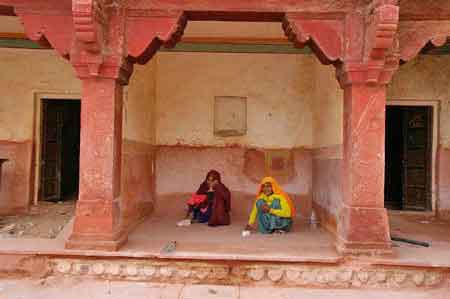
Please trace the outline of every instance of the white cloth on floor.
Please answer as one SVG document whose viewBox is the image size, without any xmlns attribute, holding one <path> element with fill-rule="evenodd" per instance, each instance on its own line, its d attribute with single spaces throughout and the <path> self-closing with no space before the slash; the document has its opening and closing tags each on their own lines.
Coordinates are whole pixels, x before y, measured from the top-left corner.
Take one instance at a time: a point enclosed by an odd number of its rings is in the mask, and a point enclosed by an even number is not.
<svg viewBox="0 0 450 299">
<path fill-rule="evenodd" d="M 191 224 L 191 220 L 189 219 L 184 219 L 180 221 L 177 224 L 177 226 L 181 227 L 184 226 L 190 226 Z"/>
</svg>

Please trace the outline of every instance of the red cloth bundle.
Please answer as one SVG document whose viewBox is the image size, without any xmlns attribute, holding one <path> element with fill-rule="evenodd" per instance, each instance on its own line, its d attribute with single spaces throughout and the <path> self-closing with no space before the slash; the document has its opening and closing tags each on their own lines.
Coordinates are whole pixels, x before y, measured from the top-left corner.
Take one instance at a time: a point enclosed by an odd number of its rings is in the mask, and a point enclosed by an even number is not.
<svg viewBox="0 0 450 299">
<path fill-rule="evenodd" d="M 187 201 L 187 204 L 191 206 L 197 206 L 204 202 L 207 198 L 207 196 L 202 194 L 196 194 L 194 193 L 191 198 Z"/>
</svg>

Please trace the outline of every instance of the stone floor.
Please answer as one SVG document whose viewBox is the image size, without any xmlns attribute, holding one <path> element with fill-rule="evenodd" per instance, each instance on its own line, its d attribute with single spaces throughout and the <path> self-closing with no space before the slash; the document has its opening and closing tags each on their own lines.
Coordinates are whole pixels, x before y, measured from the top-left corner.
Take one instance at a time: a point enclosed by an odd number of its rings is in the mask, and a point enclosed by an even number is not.
<svg viewBox="0 0 450 299">
<path fill-rule="evenodd" d="M 132 252 L 143 251 L 152 252 L 156 255 L 161 254 L 161 250 L 169 241 L 176 241 L 176 250 L 171 254 L 171 258 L 218 259 L 231 259 L 293 261 L 317 261 L 321 262 L 336 261 L 339 257 L 334 248 L 334 240 L 333 235 L 321 228 L 313 228 L 304 222 L 297 221 L 290 233 L 282 235 L 264 235 L 255 233 L 243 238 L 241 233 L 245 225 L 245 220 L 236 220 L 230 226 L 216 227 L 209 227 L 204 224 L 193 224 L 187 227 L 177 227 L 176 223 L 179 218 L 161 216 L 157 215 L 138 226 L 129 237 L 128 242 L 122 250 Z"/>
<path fill-rule="evenodd" d="M 44 233 L 41 237 L 38 227 L 44 227 L 41 231 L 45 232 L 56 222 L 66 223 L 73 213 L 73 202 L 58 204 L 51 204 L 41 201 L 39 210 L 44 211 L 36 215 L 13 218 L 19 223 L 37 222 L 32 228 L 39 232 L 35 237 L 31 229 L 20 238 L 0 237 L 0 253 L 31 253 L 65 255 L 87 255 L 154 258 L 165 258 L 186 259 L 268 261 L 301 262 L 318 262 L 337 263 L 342 257 L 334 250 L 334 235 L 320 228 L 314 228 L 303 222 L 298 220 L 291 233 L 283 235 L 267 235 L 253 234 L 248 237 L 242 237 L 241 232 L 245 224 L 245 219 L 237 217 L 231 226 L 212 228 L 202 224 L 194 224 L 188 227 L 177 227 L 176 225 L 183 213 L 168 215 L 157 213 L 141 224 L 130 234 L 128 243 L 118 252 L 89 252 L 64 249 L 64 244 L 71 231 L 71 221 L 66 225 L 56 238 L 50 239 Z M 437 266 L 450 267 L 450 222 L 441 221 L 429 216 L 390 212 L 391 235 L 429 242 L 428 248 L 394 241 L 394 256 L 378 257 L 376 261 L 385 264 L 420 266 Z M 170 241 L 176 241 L 176 250 L 167 257 L 162 250 Z M 373 262 L 375 258 L 368 257 Z M 59 220 L 55 219 L 59 215 Z"/>
<path fill-rule="evenodd" d="M 64 250 L 64 243 L 71 230 L 71 221 L 54 239 L 42 238 L 20 238 L 0 239 L 0 253 L 2 263 L 10 261 L 11 267 L 15 267 L 14 260 L 21 261 L 27 255 L 48 257 L 54 265 L 73 263 L 71 272 L 52 272 L 40 279 L 15 279 L 9 274 L 0 279 L 0 299 L 23 299 L 84 298 L 88 299 L 151 298 L 181 298 L 185 299 L 210 298 L 253 298 L 257 296 L 264 298 L 338 298 L 440 299 L 449 298 L 450 278 L 448 271 L 450 264 L 450 223 L 438 220 L 428 216 L 399 213 L 390 213 L 391 234 L 402 237 L 429 242 L 431 247 L 422 247 L 394 241 L 394 255 L 383 257 L 360 257 L 351 261 L 341 256 L 334 250 L 334 236 L 323 229 L 309 226 L 306 222 L 298 221 L 290 234 L 282 235 L 267 235 L 253 234 L 248 237 L 242 237 L 241 232 L 246 219 L 236 219 L 231 226 L 212 228 L 198 223 L 187 227 L 176 227 L 180 215 L 162 215 L 157 213 L 142 223 L 130 234 L 128 243 L 118 252 Z M 443 273 L 445 280 L 436 289 L 422 284 L 418 287 L 402 284 L 402 288 L 384 287 L 353 287 L 337 289 L 334 285 L 303 285 L 296 288 L 280 281 L 261 280 L 253 279 L 257 272 L 252 276 L 253 282 L 232 283 L 233 280 L 222 282 L 203 280 L 187 285 L 185 279 L 167 279 L 143 280 L 121 276 L 83 275 L 70 273 L 84 270 L 85 264 L 93 262 L 88 271 L 100 271 L 99 265 L 111 263 L 123 264 L 121 270 L 133 274 L 134 268 L 129 268 L 132 263 L 161 263 L 161 272 L 165 264 L 182 269 L 182 264 L 197 261 L 196 267 L 224 264 L 231 260 L 232 265 L 236 261 L 247 261 L 246 265 L 277 265 L 319 268 L 324 270 L 340 271 L 347 268 L 353 269 L 356 279 L 365 279 L 361 274 L 361 269 L 388 275 L 388 281 L 402 279 L 396 271 L 408 272 L 409 284 L 414 271 L 426 273 L 436 272 Z M 175 251 L 167 253 L 162 250 L 170 241 L 176 241 Z M 270 270 L 264 270 L 270 279 Z M 76 263 L 84 266 L 78 270 Z M 3 269 L 10 270 L 7 266 L 0 265 Z M 39 267 L 39 263 L 32 267 Z"/>
<path fill-rule="evenodd" d="M 397 264 L 400 262 L 405 265 L 409 264 L 419 266 L 450 266 L 450 222 L 437 219 L 435 217 L 424 214 L 417 213 L 405 213 L 393 211 L 389 213 L 391 232 L 391 236 L 398 236 L 415 240 L 424 241 L 430 244 L 430 247 L 425 247 L 409 244 L 402 242 L 393 242 L 394 250 L 394 256 L 384 258 L 382 262 Z"/>
<path fill-rule="evenodd" d="M 267 299 L 295 299 L 299 298 L 308 299 L 323 299 L 328 298 L 341 299 L 449 299 L 449 290 L 444 289 L 419 291 L 415 290 L 353 290 L 331 289 L 286 288 L 270 287 L 254 287 L 207 285 L 158 284 L 154 283 L 114 281 L 100 281 L 50 277 L 42 280 L 0 280 L 0 299 L 7 299 L 125 299 L 129 298 L 138 299 L 252 299 L 257 297 Z"/>
<path fill-rule="evenodd" d="M 62 230 L 67 223 L 73 218 L 75 210 L 75 201 L 72 197 L 66 200 L 57 202 L 40 201 L 38 205 L 32 207 L 29 215 L 9 216 L 0 216 L 0 239 L 19 238 L 55 238 Z"/>
</svg>

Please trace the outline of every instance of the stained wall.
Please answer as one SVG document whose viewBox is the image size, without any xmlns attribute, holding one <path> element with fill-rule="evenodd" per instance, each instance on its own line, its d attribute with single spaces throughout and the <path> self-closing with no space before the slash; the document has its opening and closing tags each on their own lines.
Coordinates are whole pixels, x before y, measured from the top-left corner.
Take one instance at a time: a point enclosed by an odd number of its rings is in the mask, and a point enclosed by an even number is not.
<svg viewBox="0 0 450 299">
<path fill-rule="evenodd" d="M 298 202 L 302 215 L 306 216 L 311 205 L 311 149 L 313 141 L 312 108 L 313 99 L 311 73 L 315 60 L 313 56 L 307 55 L 243 54 L 197 53 L 160 53 L 157 57 L 157 68 L 156 141 L 158 148 L 156 167 L 156 190 L 159 197 L 164 201 L 173 193 L 187 193 L 195 191 L 209 169 L 216 169 L 222 172 L 225 182 L 235 195 L 233 200 L 237 211 L 248 214 L 259 180 L 268 173 L 265 169 L 265 151 L 271 150 L 289 151 L 288 167 L 294 170 L 285 177 L 280 175 L 284 187 Z M 245 135 L 236 137 L 222 137 L 214 135 L 214 96 L 238 96 L 247 98 L 247 131 Z M 182 207 L 185 197 L 174 194 L 172 198 L 178 198 Z"/>
<path fill-rule="evenodd" d="M 2 182 L 0 188 L 0 213 L 4 214 L 25 213 L 38 192 L 39 159 L 40 145 L 40 98 L 71 99 L 80 99 L 81 85 L 69 63 L 55 54 L 53 50 L 2 49 L 0 51 L 0 66 L 4 71 L 0 75 L 0 157 L 10 159 L 2 166 Z M 152 207 L 154 184 L 154 175 L 153 171 L 155 130 L 153 113 L 155 88 L 153 75 L 154 62 L 143 67 L 137 66 L 126 93 L 124 108 L 124 132 L 122 188 L 124 196 L 124 219 L 136 219 L 139 213 L 147 213 Z"/>
<path fill-rule="evenodd" d="M 393 78 L 388 90 L 388 99 L 392 101 L 420 101 L 425 105 L 428 101 L 430 105 L 437 103 L 437 115 L 433 116 L 438 118 L 437 124 L 438 128 L 437 135 L 435 139 L 437 152 L 434 157 L 435 168 L 433 171 L 435 185 L 431 188 L 436 201 L 435 205 L 437 214 L 443 218 L 450 218 L 450 78 L 450 55 L 437 56 L 427 55 L 423 55 L 403 65 Z"/>
</svg>

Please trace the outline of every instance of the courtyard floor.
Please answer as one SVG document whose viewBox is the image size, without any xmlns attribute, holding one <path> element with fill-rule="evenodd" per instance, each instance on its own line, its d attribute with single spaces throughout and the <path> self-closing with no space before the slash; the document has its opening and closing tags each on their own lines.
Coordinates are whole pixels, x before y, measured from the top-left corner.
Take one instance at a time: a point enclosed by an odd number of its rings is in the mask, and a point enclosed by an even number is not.
<svg viewBox="0 0 450 299">
<path fill-rule="evenodd" d="M 322 299 L 327 298 L 344 299 L 448 299 L 448 290 L 426 290 L 422 291 L 414 290 L 353 290 L 331 289 L 311 289 L 268 287 L 252 287 L 234 286 L 200 285 L 164 284 L 137 282 L 79 280 L 71 279 L 50 278 L 39 280 L 0 280 L 0 298 L 15 299 L 76 299 L 80 298 L 89 299 L 193 299 L 252 299 L 257 297 L 267 299 L 295 299 L 299 298 L 310 299 Z"/>
<path fill-rule="evenodd" d="M 83 255 L 150 257 L 178 259 L 271 261 L 336 263 L 343 258 L 334 250 L 334 236 L 324 229 L 311 227 L 306 221 L 297 221 L 291 233 L 280 235 L 270 235 L 252 234 L 247 237 L 242 237 L 241 233 L 245 223 L 245 218 L 237 217 L 230 226 L 212 228 L 202 224 L 193 224 L 187 227 L 177 227 L 176 223 L 182 218 L 183 210 L 172 214 L 156 213 L 139 225 L 129 236 L 128 243 L 117 252 L 89 252 L 83 251 Z M 74 209 L 74 200 L 57 203 L 41 202 L 32 215 L 0 218 L 0 253 L 30 253 L 76 255 L 82 251 L 63 249 L 65 241 L 70 234 Z M 373 261 L 388 264 L 419 266 L 450 266 L 450 223 L 426 215 L 394 212 L 389 212 L 391 235 L 427 242 L 431 245 L 426 247 L 399 242 L 393 242 L 394 255 L 379 257 L 366 257 Z M 175 241 L 176 245 L 172 252 L 166 252 L 163 248 Z M 12 225 L 14 230 L 4 230 Z"/>
</svg>

